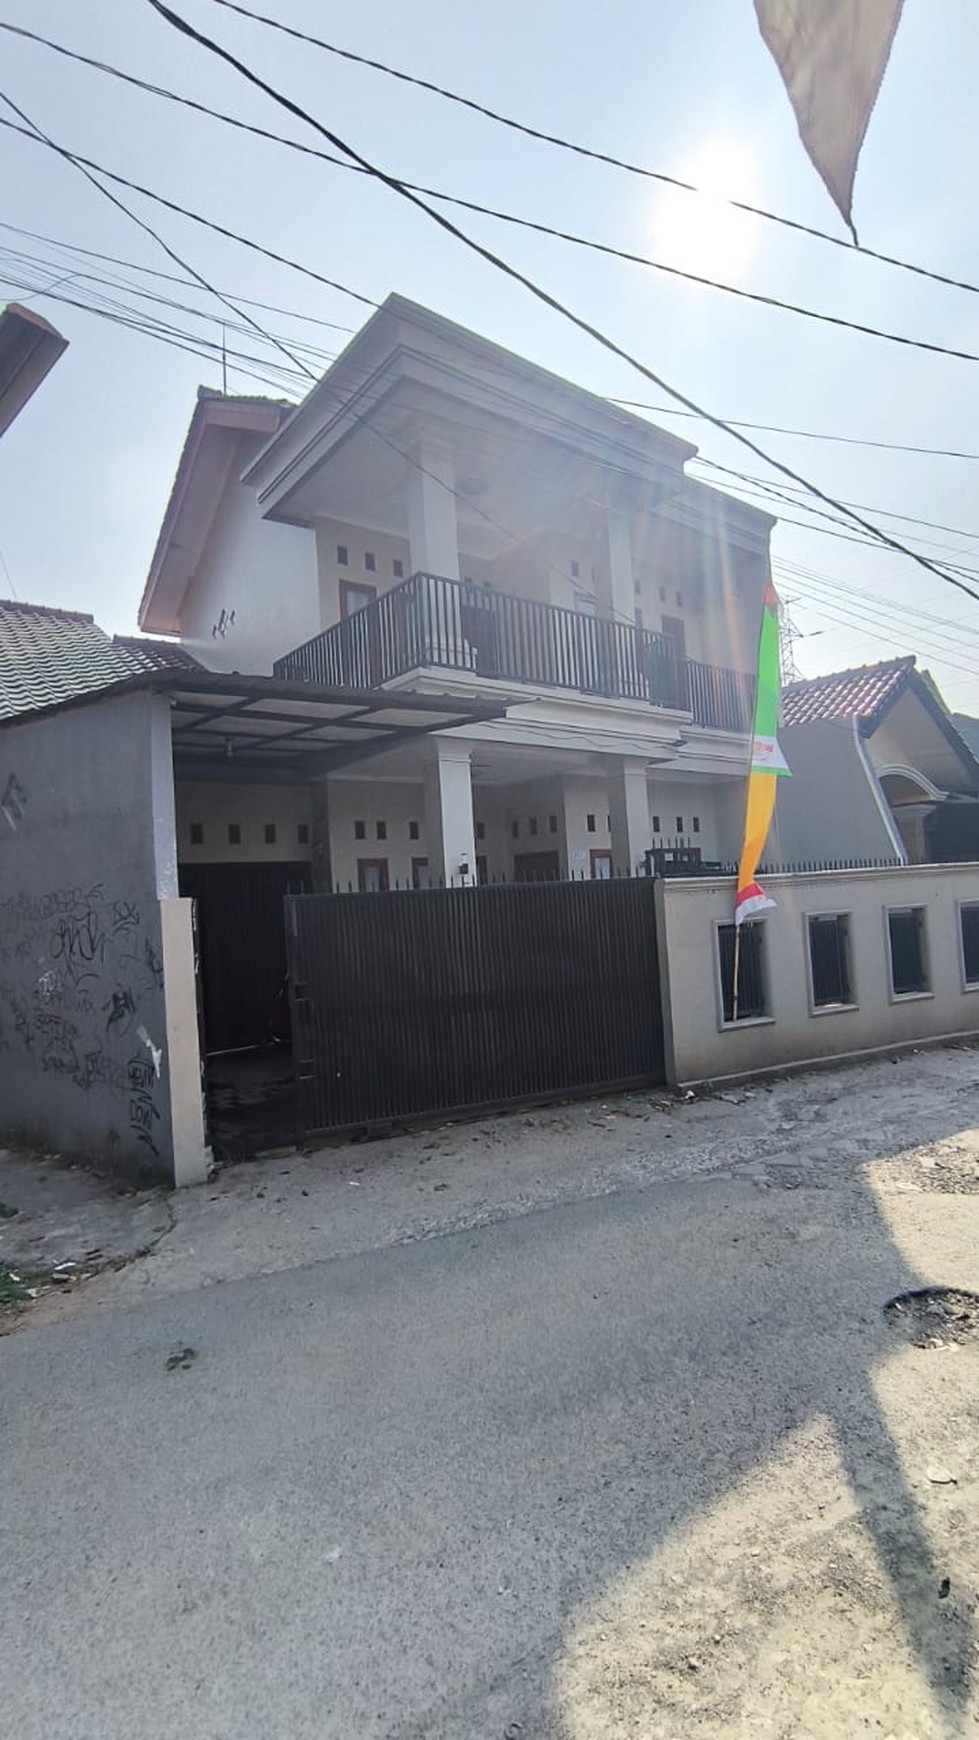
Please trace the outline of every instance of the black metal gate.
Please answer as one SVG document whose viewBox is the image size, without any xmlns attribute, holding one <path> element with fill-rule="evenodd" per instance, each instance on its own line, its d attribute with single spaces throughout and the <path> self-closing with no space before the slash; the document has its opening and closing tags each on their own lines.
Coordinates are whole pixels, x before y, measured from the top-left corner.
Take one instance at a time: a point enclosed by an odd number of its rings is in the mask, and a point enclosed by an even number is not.
<svg viewBox="0 0 979 1740">
<path fill-rule="evenodd" d="M 293 897 L 285 902 L 299 1127 L 307 1135 L 397 1119 L 490 1107 L 566 1093 L 585 1093 L 658 1083 L 665 1078 L 654 901 L 654 883 L 643 879 Z"/>
</svg>

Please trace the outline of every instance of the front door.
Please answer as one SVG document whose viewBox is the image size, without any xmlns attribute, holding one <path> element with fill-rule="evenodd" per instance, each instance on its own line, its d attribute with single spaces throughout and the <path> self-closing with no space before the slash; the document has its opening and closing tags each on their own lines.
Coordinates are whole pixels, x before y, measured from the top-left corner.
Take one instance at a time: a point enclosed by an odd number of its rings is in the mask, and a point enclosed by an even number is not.
<svg viewBox="0 0 979 1740">
<path fill-rule="evenodd" d="M 519 883 L 557 881 L 560 874 L 560 863 L 558 851 L 543 851 L 539 852 L 515 854 L 513 862 L 514 868 L 514 880 Z"/>
<path fill-rule="evenodd" d="M 339 584 L 340 618 L 344 626 L 341 632 L 341 671 L 344 684 L 358 688 L 372 688 L 380 679 L 379 634 L 375 611 L 364 614 L 377 597 L 377 586 L 366 583 L 341 580 Z"/>
</svg>

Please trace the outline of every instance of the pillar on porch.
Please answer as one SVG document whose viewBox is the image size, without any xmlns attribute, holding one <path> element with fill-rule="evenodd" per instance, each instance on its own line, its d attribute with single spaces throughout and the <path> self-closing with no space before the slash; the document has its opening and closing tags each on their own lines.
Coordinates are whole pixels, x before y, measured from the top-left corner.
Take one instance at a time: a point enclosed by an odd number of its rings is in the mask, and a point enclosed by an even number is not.
<svg viewBox="0 0 979 1740">
<path fill-rule="evenodd" d="M 601 612 L 619 621 L 631 623 L 635 621 L 635 607 L 634 574 L 630 526 L 627 514 L 609 506 L 606 513 L 606 548 L 597 569 L 596 586 L 598 605 Z"/>
<path fill-rule="evenodd" d="M 425 771 L 425 816 L 430 875 L 434 881 L 444 880 L 445 884 L 474 884 L 476 879 L 475 849 L 470 752 L 462 743 L 437 738 L 432 740 Z"/>
<path fill-rule="evenodd" d="M 652 843 L 645 760 L 624 757 L 610 769 L 608 780 L 608 798 L 612 860 L 615 873 L 633 873 L 645 867 L 645 853 Z"/>
<path fill-rule="evenodd" d="M 412 572 L 429 573 L 456 580 L 460 577 L 454 467 L 453 457 L 448 444 L 429 435 L 422 435 L 412 448 L 407 480 L 410 559 Z"/>
</svg>

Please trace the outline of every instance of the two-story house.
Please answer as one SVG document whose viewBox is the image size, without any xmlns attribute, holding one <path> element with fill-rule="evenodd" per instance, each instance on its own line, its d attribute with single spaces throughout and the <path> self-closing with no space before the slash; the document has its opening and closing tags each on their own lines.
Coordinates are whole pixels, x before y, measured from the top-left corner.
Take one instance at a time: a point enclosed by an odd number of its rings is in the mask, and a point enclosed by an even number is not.
<svg viewBox="0 0 979 1740">
<path fill-rule="evenodd" d="M 369 890 L 431 881 L 596 876 L 645 867 L 648 853 L 680 845 L 710 861 L 737 851 L 759 604 L 768 569 L 769 516 L 685 476 L 695 447 L 419 306 L 391 295 L 299 406 L 200 392 L 139 610 L 142 629 L 175 637 L 207 667 L 375 690 L 426 692 L 504 703 L 506 716 L 431 736 L 401 734 L 382 755 L 370 741 L 363 762 L 311 783 L 268 785 L 213 751 L 177 768 L 178 851 L 182 864 L 307 859 L 313 887 Z"/>
</svg>

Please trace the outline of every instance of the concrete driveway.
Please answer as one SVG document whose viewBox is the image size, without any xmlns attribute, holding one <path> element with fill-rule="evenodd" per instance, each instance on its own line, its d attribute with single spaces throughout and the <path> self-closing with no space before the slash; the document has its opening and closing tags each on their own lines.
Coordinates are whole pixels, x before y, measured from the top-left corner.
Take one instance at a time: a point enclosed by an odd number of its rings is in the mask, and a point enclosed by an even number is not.
<svg viewBox="0 0 979 1740">
<path fill-rule="evenodd" d="M 927 1282 L 979 1284 L 975 1055 L 943 1053 L 916 1111 L 928 1143 L 851 1159 L 852 1095 L 839 1091 L 814 1144 L 579 1194 L 482 1223 L 222 1283 L 105 1296 L 64 1322 L 37 1320 L 0 1342 L 0 1638 L 5 1732 L 30 1740 L 64 1730 L 81 1740 L 368 1737 L 497 1740 L 729 1736 L 942 1736 L 979 1734 L 975 1651 L 979 1561 L 979 1348 L 969 1342 L 912 1347 L 884 1323 L 882 1304 L 898 1290 Z M 866 1088 L 886 1095 L 885 1064 Z"/>
</svg>

